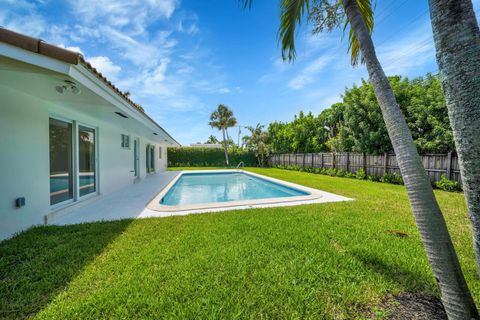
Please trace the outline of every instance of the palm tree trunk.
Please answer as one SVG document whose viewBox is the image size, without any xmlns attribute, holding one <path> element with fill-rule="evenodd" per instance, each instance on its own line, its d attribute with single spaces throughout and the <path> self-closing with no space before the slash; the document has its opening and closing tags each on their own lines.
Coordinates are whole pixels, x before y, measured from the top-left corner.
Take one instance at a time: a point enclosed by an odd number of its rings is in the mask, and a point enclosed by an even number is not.
<svg viewBox="0 0 480 320">
<path fill-rule="evenodd" d="M 436 50 L 436 57 L 440 72 L 456 147 L 459 159 L 459 163 L 469 215 L 472 224 L 474 245 L 477 261 L 477 270 L 480 275 L 480 79 L 479 75 L 480 69 L 480 33 L 471 0 L 429 0 L 430 12 Z"/>
<path fill-rule="evenodd" d="M 225 162 L 226 166 L 229 166 L 229 162 L 227 148 L 227 142 L 225 133 L 225 129 L 226 128 L 222 127 L 223 140 L 224 150 L 225 158 Z"/>
<path fill-rule="evenodd" d="M 358 40 L 361 52 L 365 60 L 370 80 L 373 86 L 390 137 L 405 184 L 416 221 L 426 253 L 439 287 L 443 303 L 449 319 L 478 319 L 478 313 L 472 297 L 466 283 L 444 219 L 433 192 L 431 184 L 420 159 L 404 117 L 398 105 L 388 80 L 377 58 L 372 40 L 358 8 L 356 0 L 343 0 L 344 8 L 352 29 Z"/>
</svg>

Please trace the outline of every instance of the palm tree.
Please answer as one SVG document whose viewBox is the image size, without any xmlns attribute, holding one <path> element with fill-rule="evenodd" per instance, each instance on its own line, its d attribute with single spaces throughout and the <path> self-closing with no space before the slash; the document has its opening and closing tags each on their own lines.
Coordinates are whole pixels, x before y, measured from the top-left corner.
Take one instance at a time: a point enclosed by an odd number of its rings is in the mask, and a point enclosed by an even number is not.
<svg viewBox="0 0 480 320">
<path fill-rule="evenodd" d="M 450 122 L 452 127 L 456 148 L 458 154 L 460 170 L 470 219 L 472 224 L 474 245 L 477 261 L 477 269 L 480 274 L 480 93 L 480 32 L 471 0 L 430 0 L 429 5 L 437 59 L 448 109 Z"/>
<path fill-rule="evenodd" d="M 264 126 L 259 123 L 254 127 L 250 126 L 246 126 L 245 128 L 250 131 L 250 136 L 244 136 L 243 140 L 247 148 L 253 151 L 257 159 L 259 167 L 263 167 L 265 163 L 265 158 L 268 157 L 270 150 L 268 143 L 268 137 L 267 132 L 263 131 Z"/>
<path fill-rule="evenodd" d="M 219 140 L 215 137 L 217 136 L 211 135 L 210 135 L 205 143 L 206 144 L 218 144 L 219 142 Z"/>
<path fill-rule="evenodd" d="M 216 128 L 222 131 L 223 138 L 223 142 L 226 166 L 229 166 L 228 151 L 227 152 L 228 147 L 226 133 L 227 128 L 235 126 L 237 123 L 237 121 L 229 107 L 222 104 L 219 104 L 217 108 L 211 115 L 209 124 L 212 128 Z"/>
<path fill-rule="evenodd" d="M 425 171 L 402 112 L 397 102 L 389 82 L 377 57 L 371 37 L 374 23 L 371 0 L 340 0 L 333 2 L 326 0 L 280 0 L 281 18 L 279 36 L 282 47 L 282 57 L 286 60 L 294 60 L 296 55 L 294 42 L 296 26 L 302 21 L 305 12 L 309 14 L 315 25 L 315 31 L 320 32 L 326 30 L 330 31 L 342 25 L 350 25 L 349 38 L 349 49 L 352 55 L 352 64 L 356 65 L 360 61 L 365 64 L 389 134 L 405 184 L 416 221 L 429 262 L 439 287 L 442 300 L 448 317 L 452 319 L 478 319 L 478 312 L 465 280 L 443 216 L 433 192 L 430 181 Z M 245 7 L 250 6 L 253 0 L 242 0 Z M 312 10 L 310 2 L 314 5 Z"/>
</svg>

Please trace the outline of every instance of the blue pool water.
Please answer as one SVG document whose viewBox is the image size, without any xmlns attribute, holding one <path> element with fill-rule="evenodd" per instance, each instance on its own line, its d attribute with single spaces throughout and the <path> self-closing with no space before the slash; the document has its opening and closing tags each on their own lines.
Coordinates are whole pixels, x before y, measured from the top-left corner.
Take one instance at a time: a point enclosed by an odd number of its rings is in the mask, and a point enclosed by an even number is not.
<svg viewBox="0 0 480 320">
<path fill-rule="evenodd" d="M 160 203 L 163 205 L 178 205 L 221 202 L 271 198 L 288 197 L 308 195 L 309 193 L 263 179 L 244 173 L 231 172 L 233 173 L 184 173 L 162 199 Z"/>
</svg>

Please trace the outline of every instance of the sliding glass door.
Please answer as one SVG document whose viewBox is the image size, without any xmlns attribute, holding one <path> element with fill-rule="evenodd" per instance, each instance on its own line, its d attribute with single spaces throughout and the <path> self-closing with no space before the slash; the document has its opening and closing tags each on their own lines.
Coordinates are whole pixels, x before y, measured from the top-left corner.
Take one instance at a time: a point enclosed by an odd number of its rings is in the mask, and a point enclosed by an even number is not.
<svg viewBox="0 0 480 320">
<path fill-rule="evenodd" d="M 50 184 L 50 204 L 53 205 L 74 201 L 83 196 L 97 192 L 96 147 L 96 133 L 95 129 L 81 125 L 79 125 L 75 122 L 69 122 L 51 118 L 50 121 Z"/>
<path fill-rule="evenodd" d="M 49 129 L 50 133 L 50 202 L 52 205 L 69 200 L 73 200 L 73 177 L 72 130 L 72 123 L 70 123 L 54 119 L 50 119 Z"/>
<path fill-rule="evenodd" d="M 78 147 L 79 179 L 78 177 L 79 185 L 79 197 L 95 192 L 96 190 L 96 174 L 95 151 L 95 131 L 94 129 L 82 126 L 78 126 Z"/>
</svg>

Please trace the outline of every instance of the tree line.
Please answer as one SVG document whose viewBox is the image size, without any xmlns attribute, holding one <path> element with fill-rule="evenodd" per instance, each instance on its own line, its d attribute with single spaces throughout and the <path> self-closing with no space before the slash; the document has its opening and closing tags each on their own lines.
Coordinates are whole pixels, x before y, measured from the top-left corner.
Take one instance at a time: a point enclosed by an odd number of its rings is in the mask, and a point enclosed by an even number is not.
<svg viewBox="0 0 480 320">
<path fill-rule="evenodd" d="M 317 115 L 301 112 L 290 122 L 274 122 L 269 125 L 267 130 L 268 142 L 273 153 L 289 153 L 334 152 L 364 152 L 368 154 L 380 154 L 393 150 L 383 117 L 371 83 L 363 79 L 361 85 L 346 89 L 343 95 L 343 101 L 334 104 Z M 405 117 L 417 149 L 421 153 L 445 153 L 455 150 L 452 131 L 448 116 L 448 112 L 440 80 L 437 75 L 428 74 L 411 80 L 405 77 L 397 76 L 388 77 L 398 103 Z"/>
</svg>

